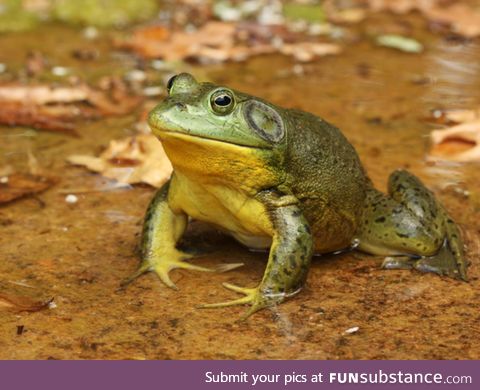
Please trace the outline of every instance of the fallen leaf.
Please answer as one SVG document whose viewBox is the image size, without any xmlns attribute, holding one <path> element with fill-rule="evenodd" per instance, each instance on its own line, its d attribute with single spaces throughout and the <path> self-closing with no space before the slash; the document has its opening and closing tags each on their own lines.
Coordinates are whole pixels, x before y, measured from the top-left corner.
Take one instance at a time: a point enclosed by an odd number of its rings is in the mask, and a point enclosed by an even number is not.
<svg viewBox="0 0 480 390">
<path fill-rule="evenodd" d="M 367 0 L 367 3 L 372 10 L 377 12 L 382 11 L 389 11 L 394 13 L 403 14 L 416 10 L 422 10 L 434 7 L 441 0 Z"/>
<path fill-rule="evenodd" d="M 429 157 L 431 159 L 445 159 L 459 162 L 480 161 L 480 119 L 467 122 L 444 129 L 432 131 L 431 136 L 432 146 Z"/>
<path fill-rule="evenodd" d="M 337 54 L 341 52 L 341 47 L 335 44 L 328 43 L 304 42 L 303 43 L 287 44 L 282 45 L 280 49 L 280 53 L 287 55 L 291 55 L 297 60 L 301 62 L 308 62 L 323 56 Z"/>
<path fill-rule="evenodd" d="M 449 25 L 453 32 L 469 38 L 472 38 L 480 35 L 480 8 L 468 4 L 456 2 L 447 2 L 439 0 L 367 0 L 368 6 L 374 11 L 389 11 L 400 14 L 404 14 L 416 10 L 421 12 L 425 17 L 431 21 L 444 24 Z"/>
<path fill-rule="evenodd" d="M 475 9 L 466 4 L 457 3 L 459 4 L 453 4 L 447 7 L 437 7 L 425 8 L 423 11 L 427 18 L 433 21 L 447 24 L 451 26 L 452 31 L 465 37 L 472 38 L 480 35 L 480 8 Z"/>
<path fill-rule="evenodd" d="M 291 55 L 301 61 L 310 61 L 323 55 L 336 54 L 341 50 L 339 46 L 331 43 L 306 42 L 298 41 L 299 36 L 288 32 L 284 29 L 281 34 L 278 26 L 257 25 L 255 29 L 251 23 L 241 24 L 214 21 L 207 23 L 194 32 L 185 32 L 181 31 L 168 33 L 164 32 L 164 28 L 152 26 L 139 29 L 127 40 L 117 42 L 117 46 L 132 50 L 145 58 L 162 58 L 167 61 L 177 61 L 189 59 L 194 59 L 203 63 L 234 61 L 243 61 L 252 56 L 279 52 L 286 55 Z M 292 40 L 296 38 L 295 42 L 283 42 L 282 35 Z M 297 50 L 292 45 L 298 46 Z"/>
<path fill-rule="evenodd" d="M 105 177 L 118 180 L 118 182 L 127 184 L 140 183 L 146 183 L 158 188 L 165 183 L 169 178 L 172 172 L 172 166 L 165 153 L 161 143 L 153 134 L 142 134 L 135 136 L 126 138 L 119 140 L 112 140 L 106 150 L 97 157 L 85 155 L 73 155 L 68 157 L 67 160 L 71 164 L 84 166 L 93 171 L 101 173 Z"/>
<path fill-rule="evenodd" d="M 76 121 L 82 119 L 95 119 L 106 116 L 127 114 L 137 107 L 142 97 L 131 95 L 121 80 L 109 78 L 102 89 L 91 87 L 85 84 L 70 86 L 54 87 L 47 85 L 20 85 L 16 84 L 0 85 L 0 104 L 3 108 L 0 112 L 0 124 L 11 126 L 27 126 L 39 129 L 66 133 L 76 136 L 75 127 Z"/>
<path fill-rule="evenodd" d="M 423 45 L 414 39 L 392 34 L 388 34 L 386 35 L 381 35 L 376 38 L 376 42 L 378 45 L 396 49 L 402 51 L 410 53 L 419 53 L 423 51 Z"/>
<path fill-rule="evenodd" d="M 48 308 L 53 301 L 53 298 L 43 302 L 35 301 L 33 299 L 25 297 L 7 295 L 5 294 L 0 294 L 0 310 L 4 309 L 11 310 L 15 312 L 35 312 L 43 310 Z"/>
<path fill-rule="evenodd" d="M 71 122 L 71 118 L 76 118 L 78 110 L 72 107 L 76 111 L 72 112 L 70 108 L 65 106 L 59 107 L 29 105 L 25 105 L 18 103 L 3 102 L 0 112 L 0 124 L 11 126 L 21 126 L 32 127 L 38 129 L 68 134 L 74 136 L 79 136 L 75 129 L 75 125 Z M 65 112 L 61 113 L 58 112 L 65 108 Z"/>
<path fill-rule="evenodd" d="M 56 178 L 38 175 L 13 173 L 9 175 L 0 177 L 0 204 L 4 204 L 23 197 L 42 192 L 49 188 L 57 182 Z"/>
</svg>

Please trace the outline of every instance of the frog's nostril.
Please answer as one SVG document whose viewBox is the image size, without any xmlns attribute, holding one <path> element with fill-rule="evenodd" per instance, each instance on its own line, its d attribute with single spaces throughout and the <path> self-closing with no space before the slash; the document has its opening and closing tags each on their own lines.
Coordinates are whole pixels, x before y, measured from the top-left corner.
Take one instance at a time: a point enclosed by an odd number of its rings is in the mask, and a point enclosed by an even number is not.
<svg viewBox="0 0 480 390">
<path fill-rule="evenodd" d="M 178 102 L 175 105 L 175 107 L 182 111 L 185 111 L 187 107 L 186 106 L 184 103 Z"/>
</svg>

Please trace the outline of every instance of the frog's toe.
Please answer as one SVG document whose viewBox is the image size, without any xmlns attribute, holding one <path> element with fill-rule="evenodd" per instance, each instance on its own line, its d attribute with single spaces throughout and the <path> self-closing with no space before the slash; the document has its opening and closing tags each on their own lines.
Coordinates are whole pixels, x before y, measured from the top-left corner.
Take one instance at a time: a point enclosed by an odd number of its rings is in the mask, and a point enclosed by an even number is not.
<svg viewBox="0 0 480 390">
<path fill-rule="evenodd" d="M 246 296 L 234 300 L 217 303 L 199 305 L 198 308 L 218 308 L 246 304 L 251 305 L 249 309 L 241 316 L 239 320 L 242 321 L 246 320 L 249 316 L 262 309 L 270 306 L 278 302 L 284 298 L 276 299 L 262 293 L 259 288 L 244 288 L 228 283 L 223 283 L 223 286 L 228 289 L 238 293 L 244 294 Z"/>
<path fill-rule="evenodd" d="M 192 264 L 186 261 L 184 261 L 195 256 L 180 251 L 176 251 L 167 255 L 156 258 L 147 258 L 143 260 L 139 268 L 130 276 L 120 284 L 121 288 L 125 288 L 129 284 L 137 278 L 147 272 L 151 271 L 155 272 L 162 282 L 169 287 L 173 289 L 178 289 L 169 276 L 170 271 L 177 269 L 181 269 L 205 272 L 212 272 L 223 273 L 237 268 L 243 266 L 243 263 L 220 264 L 211 268 L 209 268 Z"/>
<path fill-rule="evenodd" d="M 416 260 L 416 259 L 410 257 L 404 256 L 398 256 L 396 257 L 386 257 L 383 262 L 382 264 L 382 268 L 387 269 L 410 269 L 414 268 L 414 264 Z"/>
<path fill-rule="evenodd" d="M 455 254 L 450 247 L 447 239 L 436 254 L 431 256 L 425 256 L 414 258 L 405 256 L 391 257 L 386 257 L 382 264 L 382 268 L 387 269 L 415 269 L 421 272 L 427 273 L 427 272 L 467 281 L 466 271 L 467 265 L 463 257 L 460 257 Z"/>
<path fill-rule="evenodd" d="M 423 257 L 414 263 L 414 268 L 422 272 L 430 272 L 466 281 L 468 280 L 466 273 L 467 264 L 463 257 L 460 258 L 453 253 L 446 239 L 444 243 L 436 255 Z"/>
<path fill-rule="evenodd" d="M 256 294 L 257 288 L 244 288 L 228 283 L 221 284 L 226 288 L 235 292 L 240 293 L 245 295 L 244 297 L 229 301 L 222 302 L 209 304 L 203 304 L 196 307 L 200 308 L 218 308 L 231 306 L 251 303 L 253 301 Z"/>
</svg>

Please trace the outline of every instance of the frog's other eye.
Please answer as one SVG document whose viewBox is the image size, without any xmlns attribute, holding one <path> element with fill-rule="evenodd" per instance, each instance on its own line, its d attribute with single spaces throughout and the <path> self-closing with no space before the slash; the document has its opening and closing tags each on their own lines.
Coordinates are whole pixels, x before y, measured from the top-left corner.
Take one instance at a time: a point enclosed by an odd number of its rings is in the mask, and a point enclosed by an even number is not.
<svg viewBox="0 0 480 390">
<path fill-rule="evenodd" d="M 177 75 L 175 75 L 169 79 L 167 83 L 167 93 L 171 94 L 170 93 L 170 92 L 173 86 L 174 82 L 177 77 Z"/>
<path fill-rule="evenodd" d="M 235 100 L 232 92 L 225 90 L 219 90 L 212 94 L 210 100 L 210 104 L 213 110 L 216 114 L 223 115 L 230 113 L 233 109 L 235 105 Z"/>
</svg>

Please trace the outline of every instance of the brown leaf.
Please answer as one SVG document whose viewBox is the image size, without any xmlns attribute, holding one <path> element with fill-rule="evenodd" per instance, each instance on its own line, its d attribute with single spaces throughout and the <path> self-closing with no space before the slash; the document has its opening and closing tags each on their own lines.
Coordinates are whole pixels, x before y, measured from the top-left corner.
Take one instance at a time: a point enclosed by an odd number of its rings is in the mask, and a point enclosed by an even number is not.
<svg viewBox="0 0 480 390">
<path fill-rule="evenodd" d="M 454 32 L 468 38 L 472 38 L 480 35 L 480 9 L 475 9 L 465 4 L 457 3 L 444 8 L 438 7 L 425 8 L 423 11 L 427 18 L 433 21 L 443 23 L 450 25 Z"/>
<path fill-rule="evenodd" d="M 111 141 L 109 147 L 98 157 L 79 155 L 68 156 L 67 161 L 76 165 L 82 165 L 93 171 L 101 173 L 104 176 L 116 180 L 121 183 L 130 184 L 143 182 L 151 185 L 155 187 L 159 187 L 167 181 L 172 172 L 172 166 L 166 155 L 160 142 L 153 134 L 142 134 L 137 136 Z"/>
<path fill-rule="evenodd" d="M 50 303 L 53 303 L 53 298 L 43 302 L 35 301 L 30 298 L 17 296 L 13 296 L 4 294 L 0 294 L 0 310 L 4 309 L 9 310 L 16 312 L 35 312 L 43 310 L 49 307 Z"/>
<path fill-rule="evenodd" d="M 280 29 L 276 26 L 254 26 L 250 24 L 243 25 L 232 23 L 214 21 L 207 23 L 194 32 L 176 32 L 168 34 L 161 31 L 158 38 L 156 32 L 159 27 L 148 27 L 137 30 L 131 38 L 116 44 L 121 47 L 133 50 L 144 57 L 149 58 L 162 58 L 168 61 L 176 61 L 188 59 L 195 59 L 201 62 L 243 61 L 250 57 L 257 55 L 279 52 L 286 55 L 291 55 L 301 61 L 309 61 L 326 54 L 335 54 L 340 51 L 340 47 L 333 44 L 313 42 L 300 42 L 284 44 L 272 43 L 280 35 L 284 38 L 299 38 Z M 292 45 L 299 46 L 295 49 Z"/>
<path fill-rule="evenodd" d="M 0 178 L 0 204 L 6 203 L 22 197 L 42 192 L 50 187 L 58 181 L 55 178 L 36 175 L 15 173 Z"/>
<path fill-rule="evenodd" d="M 1 102 L 2 108 L 0 111 L 0 124 L 11 126 L 24 126 L 44 130 L 63 133 L 75 136 L 79 136 L 75 130 L 75 126 L 69 119 L 78 115 L 74 112 L 69 118 L 64 111 L 60 116 L 58 112 L 53 112 L 53 107 L 45 107 L 33 105 L 28 106 L 19 103 Z"/>
<path fill-rule="evenodd" d="M 77 135 L 75 128 L 76 121 L 82 119 L 95 119 L 104 116 L 128 114 L 137 107 L 142 98 L 131 94 L 121 80 L 109 78 L 104 86 L 104 90 L 93 88 L 85 84 L 74 86 L 53 87 L 48 85 L 20 85 L 16 84 L 0 85 L 0 104 L 2 108 L 0 112 L 0 124 L 11 126 L 28 126 L 44 130 L 62 132 L 72 135 Z"/>
<path fill-rule="evenodd" d="M 457 112 L 456 119 L 467 119 L 464 123 L 444 129 L 432 131 L 431 135 L 432 149 L 431 147 L 429 158 L 434 160 L 443 159 L 460 162 L 480 161 L 480 120 L 477 111 L 462 110 Z"/>
<path fill-rule="evenodd" d="M 465 37 L 472 38 L 480 35 L 480 8 L 475 8 L 467 4 L 456 2 L 448 2 L 440 0 L 367 0 L 369 7 L 374 11 L 390 11 L 395 13 L 402 14 L 417 10 L 421 12 L 425 17 L 431 21 L 448 25 L 451 27 L 452 31 Z"/>
</svg>

